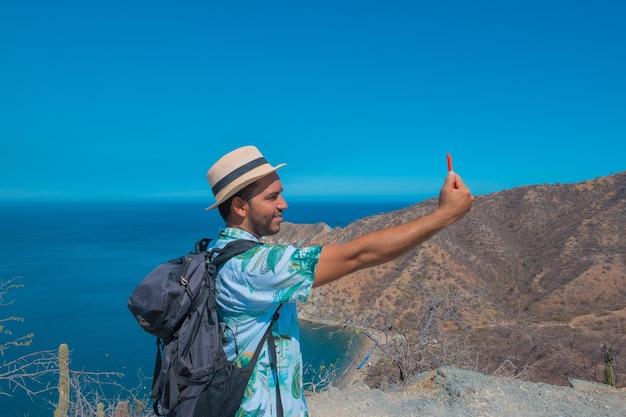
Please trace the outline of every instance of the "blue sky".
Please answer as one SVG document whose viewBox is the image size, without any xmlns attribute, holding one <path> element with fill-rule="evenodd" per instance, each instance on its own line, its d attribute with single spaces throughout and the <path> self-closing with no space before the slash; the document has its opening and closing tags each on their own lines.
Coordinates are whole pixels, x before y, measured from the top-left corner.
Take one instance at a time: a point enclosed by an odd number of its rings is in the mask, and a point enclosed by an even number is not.
<svg viewBox="0 0 626 417">
<path fill-rule="evenodd" d="M 485 194 L 522 185 L 577 182 L 626 170 L 626 1 L 392 1 L 193 1 L 25 1 L 5 2 L 0 13 L 0 200 L 183 198 L 212 200 L 204 173 L 221 154 L 241 145 L 256 144 L 271 163 L 288 163 L 280 172 L 287 197 L 330 197 L 392 199 L 437 194 L 446 173 L 446 153 L 452 153 L 455 167 L 475 194 Z"/>
</svg>

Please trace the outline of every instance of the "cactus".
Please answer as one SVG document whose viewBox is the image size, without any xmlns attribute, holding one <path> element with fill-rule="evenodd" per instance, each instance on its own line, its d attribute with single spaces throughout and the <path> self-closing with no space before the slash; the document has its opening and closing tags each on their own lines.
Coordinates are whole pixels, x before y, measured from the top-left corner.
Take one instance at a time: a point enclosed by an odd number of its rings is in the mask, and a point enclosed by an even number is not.
<svg viewBox="0 0 626 417">
<path fill-rule="evenodd" d="M 70 386 L 69 369 L 69 350 L 67 344 L 60 344 L 58 354 L 59 378 L 59 384 L 58 388 L 59 396 L 57 407 L 54 412 L 54 417 L 66 417 L 69 409 Z"/>
<path fill-rule="evenodd" d="M 605 364 L 605 379 L 604 383 L 613 387 L 616 387 L 616 380 L 613 368 L 614 360 L 616 353 L 616 351 L 610 343 L 604 342 L 602 350 L 604 356 Z"/>
<path fill-rule="evenodd" d="M 98 402 L 100 403 L 97 403 L 97 408 L 96 417 L 104 417 L 104 405 L 102 402 Z"/>
</svg>

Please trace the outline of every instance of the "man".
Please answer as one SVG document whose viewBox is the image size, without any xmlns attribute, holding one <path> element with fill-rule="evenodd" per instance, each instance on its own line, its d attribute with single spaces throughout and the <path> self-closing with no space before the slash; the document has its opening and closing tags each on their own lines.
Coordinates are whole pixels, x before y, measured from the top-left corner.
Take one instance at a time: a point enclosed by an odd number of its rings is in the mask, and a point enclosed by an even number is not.
<svg viewBox="0 0 626 417">
<path fill-rule="evenodd" d="M 450 171 L 440 192 L 438 207 L 433 212 L 404 224 L 370 232 L 345 243 L 301 248 L 276 245 L 261 245 L 227 262 L 219 271 L 217 277 L 217 299 L 221 321 L 224 325 L 225 350 L 228 357 L 245 367 L 279 306 L 279 317 L 273 329 L 276 340 L 277 361 L 277 379 L 271 366 L 267 347 L 258 360 L 237 416 L 277 416 L 279 406 L 275 391 L 278 387 L 284 416 L 308 416 L 302 383 L 302 365 L 296 303 L 305 301 L 313 287 L 324 285 L 360 269 L 377 265 L 395 259 L 461 218 L 471 209 L 473 197 L 459 176 Z M 215 247 L 222 247 L 234 239 L 259 239 L 279 232 L 283 212 L 288 206 L 282 194 L 283 187 L 276 171 L 286 164 L 270 165 L 255 146 L 245 146 L 223 156 L 208 171 L 207 178 L 217 201 L 206 210 L 218 208 L 227 226 L 216 239 Z"/>
</svg>

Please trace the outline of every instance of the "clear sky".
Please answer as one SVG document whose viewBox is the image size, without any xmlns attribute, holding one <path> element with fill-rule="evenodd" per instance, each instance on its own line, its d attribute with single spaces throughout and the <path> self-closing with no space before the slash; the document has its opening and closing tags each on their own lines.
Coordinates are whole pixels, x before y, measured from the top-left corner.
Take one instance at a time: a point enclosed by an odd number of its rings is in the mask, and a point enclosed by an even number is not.
<svg viewBox="0 0 626 417">
<path fill-rule="evenodd" d="M 272 164 L 288 163 L 281 171 L 286 197 L 358 197 L 390 199 L 437 193 L 447 172 L 445 154 L 453 154 L 454 166 L 475 194 L 485 194 L 524 185 L 577 182 L 626 170 L 626 1 L 527 0 L 299 1 L 71 1 L 5 1 L 0 11 L 0 199 L 131 199 L 153 197 L 212 199 L 204 173 L 220 155 L 238 146 L 255 144 Z"/>
</svg>

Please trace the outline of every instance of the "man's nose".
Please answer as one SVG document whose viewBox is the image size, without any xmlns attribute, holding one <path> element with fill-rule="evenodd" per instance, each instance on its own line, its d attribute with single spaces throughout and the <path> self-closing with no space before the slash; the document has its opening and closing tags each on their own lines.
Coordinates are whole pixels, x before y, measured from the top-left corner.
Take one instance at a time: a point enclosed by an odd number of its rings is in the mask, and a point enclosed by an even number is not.
<svg viewBox="0 0 626 417">
<path fill-rule="evenodd" d="M 288 207 L 288 205 L 284 197 L 280 196 L 279 199 L 278 204 L 278 208 L 282 210 L 286 210 Z"/>
</svg>

